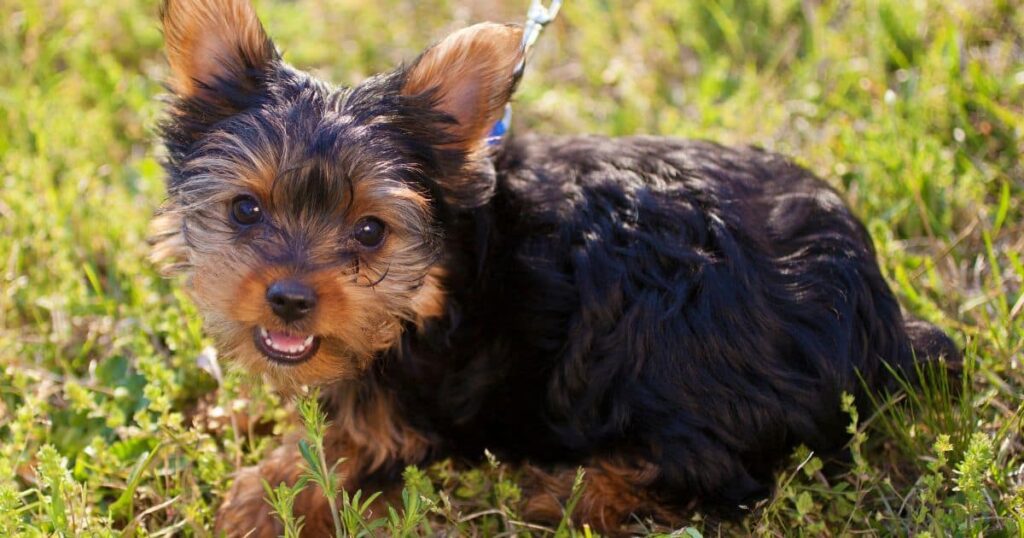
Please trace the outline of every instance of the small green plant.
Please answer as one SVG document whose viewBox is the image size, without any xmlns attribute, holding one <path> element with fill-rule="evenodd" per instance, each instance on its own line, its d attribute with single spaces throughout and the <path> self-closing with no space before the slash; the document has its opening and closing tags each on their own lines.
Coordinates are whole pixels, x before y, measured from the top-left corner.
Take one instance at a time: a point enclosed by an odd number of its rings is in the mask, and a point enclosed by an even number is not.
<svg viewBox="0 0 1024 538">
<path fill-rule="evenodd" d="M 994 462 L 994 456 L 991 437 L 982 432 L 978 432 L 973 435 L 961 461 L 957 466 L 955 476 L 956 488 L 964 497 L 964 503 L 960 513 L 966 524 L 966 530 L 968 534 L 977 536 L 985 534 L 987 527 L 984 515 L 988 513 L 986 481 L 989 476 L 990 470 Z"/>
<path fill-rule="evenodd" d="M 434 506 L 434 502 L 410 488 L 403 488 L 401 495 L 401 512 L 392 506 L 388 506 L 387 533 L 390 536 L 405 537 L 431 534 L 428 516 Z"/>
<path fill-rule="evenodd" d="M 5 536 L 15 536 L 19 534 L 22 529 L 22 518 L 20 513 L 22 505 L 17 489 L 12 484 L 0 484 L 0 535 Z"/>
<path fill-rule="evenodd" d="M 841 397 L 841 410 L 851 418 L 846 430 L 849 435 L 850 433 L 849 451 L 854 463 L 854 472 L 859 475 L 865 476 L 870 472 L 870 467 L 863 453 L 863 446 L 867 439 L 867 435 L 864 430 L 860 427 L 860 418 L 853 394 L 843 393 Z"/>
<path fill-rule="evenodd" d="M 294 496 L 309 484 L 315 484 L 327 500 L 332 517 L 336 538 L 373 536 L 375 531 L 387 525 L 389 535 L 407 536 L 420 524 L 426 524 L 426 514 L 432 506 L 431 502 L 420 495 L 417 491 L 432 491 L 427 478 L 414 468 L 406 469 L 406 476 L 411 485 L 403 491 L 403 510 L 400 514 L 388 506 L 388 515 L 370 520 L 371 508 L 382 493 L 376 492 L 364 498 L 362 490 L 351 493 L 342 489 L 338 469 L 344 458 L 328 464 L 324 448 L 324 440 L 329 424 L 319 405 L 319 389 L 314 389 L 311 393 L 299 400 L 298 409 L 307 436 L 299 442 L 299 449 L 305 462 L 306 470 L 301 480 L 294 487 L 281 490 L 272 503 L 279 514 L 286 509 L 290 513 Z M 292 526 L 297 528 L 302 523 L 293 521 Z M 339 498 L 341 502 L 340 508 L 337 503 Z"/>
<path fill-rule="evenodd" d="M 584 480 L 585 478 L 585 472 L 583 468 L 578 468 L 573 481 L 569 497 L 564 508 L 564 512 L 563 517 L 555 531 L 556 538 L 566 538 L 570 536 L 570 531 L 572 527 L 572 515 L 577 505 L 584 494 L 585 486 Z"/>
<path fill-rule="evenodd" d="M 303 516 L 296 517 L 293 512 L 295 498 L 305 489 L 308 481 L 306 477 L 302 477 L 291 486 L 281 483 L 273 488 L 265 479 L 261 482 L 267 495 L 266 499 L 273 509 L 273 514 L 281 520 L 284 529 L 283 538 L 299 538 L 303 523 Z"/>
<path fill-rule="evenodd" d="M 360 489 L 350 496 L 347 491 L 342 491 L 342 499 L 343 497 L 341 520 L 345 533 L 349 537 L 361 538 L 367 536 L 373 536 L 376 530 L 386 525 L 387 519 L 382 516 L 371 520 L 371 507 L 381 494 L 380 492 L 374 493 L 363 499 L 363 493 Z"/>
<path fill-rule="evenodd" d="M 342 525 L 337 503 L 340 492 L 339 476 L 336 469 L 344 460 L 339 460 L 328 466 L 326 459 L 323 441 L 327 430 L 326 416 L 319 407 L 319 388 L 299 401 L 298 408 L 306 433 L 306 438 L 299 441 L 299 449 L 306 463 L 305 477 L 308 481 L 317 485 L 329 504 L 334 526 L 336 538 L 340 538 L 345 534 L 345 529 Z"/>
<path fill-rule="evenodd" d="M 945 471 L 948 463 L 947 454 L 953 450 L 949 435 L 941 433 L 933 445 L 933 459 L 927 463 L 928 473 L 921 477 L 921 486 L 919 494 L 919 506 L 913 517 L 914 524 L 919 527 L 927 525 L 928 519 L 945 520 L 947 514 L 941 500 L 946 484 L 947 477 Z"/>
<path fill-rule="evenodd" d="M 70 491 L 69 485 L 71 478 L 66 466 L 67 462 L 51 445 L 44 445 L 39 451 L 39 464 L 38 473 L 43 486 L 44 502 L 46 513 L 54 531 L 64 536 L 70 536 L 71 534 L 66 505 Z"/>
</svg>

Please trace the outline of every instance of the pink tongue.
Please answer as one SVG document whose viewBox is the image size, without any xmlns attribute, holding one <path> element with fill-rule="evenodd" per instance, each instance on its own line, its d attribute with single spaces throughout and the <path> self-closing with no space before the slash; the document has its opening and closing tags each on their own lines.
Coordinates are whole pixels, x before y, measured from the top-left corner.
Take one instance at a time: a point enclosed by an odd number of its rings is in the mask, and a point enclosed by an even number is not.
<svg viewBox="0 0 1024 538">
<path fill-rule="evenodd" d="M 273 331 L 268 331 L 269 335 L 275 346 L 283 348 L 298 346 L 304 344 L 306 337 L 304 336 L 294 336 L 283 332 Z"/>
</svg>

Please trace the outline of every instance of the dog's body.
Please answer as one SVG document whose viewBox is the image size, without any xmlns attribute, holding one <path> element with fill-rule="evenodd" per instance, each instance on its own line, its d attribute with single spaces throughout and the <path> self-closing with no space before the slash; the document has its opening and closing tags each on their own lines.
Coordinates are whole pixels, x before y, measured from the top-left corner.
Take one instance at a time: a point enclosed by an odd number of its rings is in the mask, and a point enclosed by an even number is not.
<svg viewBox="0 0 1024 538">
<path fill-rule="evenodd" d="M 197 0 L 180 0 L 167 6 L 164 16 L 177 99 L 164 133 L 169 150 L 170 202 L 158 225 L 158 257 L 177 258 L 190 277 L 190 289 L 223 349 L 282 385 L 325 384 L 324 403 L 333 423 L 327 446 L 330 459 L 344 458 L 345 487 L 366 489 L 394 484 L 404 467 L 444 458 L 477 459 L 487 448 L 503 460 L 528 466 L 526 516 L 539 520 L 558 518 L 577 465 L 589 473 L 577 517 L 612 532 L 632 513 L 673 521 L 694 505 L 734 509 L 768 493 L 776 467 L 798 443 L 827 454 L 845 442 L 840 395 L 893 387 L 890 370 L 912 374 L 914 360 L 958 355 L 949 339 L 930 324 L 907 322 L 880 273 L 868 235 L 834 191 L 800 167 L 768 152 L 661 138 L 512 138 L 489 150 L 482 142 L 514 87 L 510 68 L 518 62 L 517 28 L 484 24 L 456 34 L 426 52 L 414 64 L 350 90 L 336 90 L 282 65 L 246 4 L 232 0 L 222 9 Z M 275 532 L 259 480 L 294 481 L 301 461 L 294 446 L 284 446 L 260 466 L 243 472 L 219 515 L 219 528 L 233 534 Z M 297 504 L 311 536 L 330 528 L 326 502 L 310 489 Z M 198 32 L 227 34 L 220 44 L 197 45 L 182 37 Z M 223 48 L 217 62 L 186 60 L 203 46 Z"/>
</svg>

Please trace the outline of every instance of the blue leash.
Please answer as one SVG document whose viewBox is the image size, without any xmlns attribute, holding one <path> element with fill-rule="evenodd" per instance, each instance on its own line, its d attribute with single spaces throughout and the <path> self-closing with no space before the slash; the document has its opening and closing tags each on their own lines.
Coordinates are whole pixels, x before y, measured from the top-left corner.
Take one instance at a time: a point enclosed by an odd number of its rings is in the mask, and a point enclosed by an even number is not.
<svg viewBox="0 0 1024 538">
<path fill-rule="evenodd" d="M 537 40 L 543 29 L 555 19 L 561 7 L 562 0 L 552 0 L 550 6 L 544 6 L 541 0 L 533 0 L 527 14 L 527 19 L 524 25 L 523 37 L 520 45 L 522 58 L 513 71 L 513 86 L 517 85 L 523 74 L 528 54 Z M 504 113 L 501 119 L 495 124 L 487 138 L 487 146 L 492 147 L 500 145 L 510 128 L 512 115 L 511 104 L 506 104 Z"/>
</svg>

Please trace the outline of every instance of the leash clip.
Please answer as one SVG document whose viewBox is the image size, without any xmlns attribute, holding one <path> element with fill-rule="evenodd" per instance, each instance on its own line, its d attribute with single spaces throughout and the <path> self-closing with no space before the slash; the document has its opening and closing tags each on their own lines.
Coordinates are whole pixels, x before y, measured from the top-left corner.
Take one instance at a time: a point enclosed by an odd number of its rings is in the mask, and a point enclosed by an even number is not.
<svg viewBox="0 0 1024 538">
<path fill-rule="evenodd" d="M 514 76 L 517 80 L 522 76 L 528 54 L 540 35 L 543 29 L 555 19 L 562 5 L 562 0 L 552 0 L 550 6 L 545 6 L 542 0 L 533 0 L 528 12 L 521 43 L 521 51 L 522 57 L 514 72 Z"/>
</svg>

